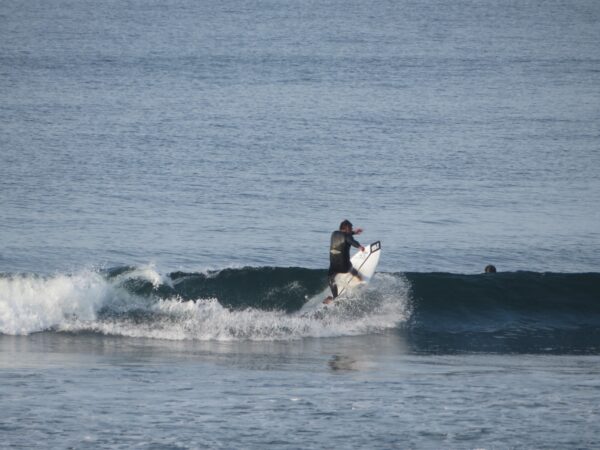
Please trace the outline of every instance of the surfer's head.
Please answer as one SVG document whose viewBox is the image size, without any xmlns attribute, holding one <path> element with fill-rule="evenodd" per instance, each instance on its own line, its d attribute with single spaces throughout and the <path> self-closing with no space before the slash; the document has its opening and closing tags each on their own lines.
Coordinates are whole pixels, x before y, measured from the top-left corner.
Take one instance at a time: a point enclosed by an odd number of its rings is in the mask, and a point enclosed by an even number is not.
<svg viewBox="0 0 600 450">
<path fill-rule="evenodd" d="M 343 220 L 340 225 L 339 230 L 345 232 L 351 232 L 353 227 L 352 223 L 348 220 Z"/>
<path fill-rule="evenodd" d="M 485 267 L 485 273 L 496 273 L 496 268 L 495 266 L 490 264 Z"/>
</svg>

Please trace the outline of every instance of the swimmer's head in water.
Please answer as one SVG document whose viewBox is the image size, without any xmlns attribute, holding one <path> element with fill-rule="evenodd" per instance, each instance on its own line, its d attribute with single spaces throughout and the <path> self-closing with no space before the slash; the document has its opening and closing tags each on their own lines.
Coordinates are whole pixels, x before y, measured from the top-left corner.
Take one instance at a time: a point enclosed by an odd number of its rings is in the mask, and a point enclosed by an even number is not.
<svg viewBox="0 0 600 450">
<path fill-rule="evenodd" d="M 496 269 L 494 265 L 487 265 L 485 268 L 485 273 L 496 273 Z"/>
</svg>

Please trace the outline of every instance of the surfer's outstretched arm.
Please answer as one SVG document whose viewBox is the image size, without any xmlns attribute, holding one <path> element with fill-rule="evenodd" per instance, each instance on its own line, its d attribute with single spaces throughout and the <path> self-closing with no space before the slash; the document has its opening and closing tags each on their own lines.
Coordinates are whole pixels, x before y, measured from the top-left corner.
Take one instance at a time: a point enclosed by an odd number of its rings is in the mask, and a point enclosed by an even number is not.
<svg viewBox="0 0 600 450">
<path fill-rule="evenodd" d="M 347 243 L 353 247 L 360 249 L 360 251 L 364 251 L 365 249 L 359 242 L 355 240 L 351 234 L 346 234 L 345 237 Z"/>
</svg>

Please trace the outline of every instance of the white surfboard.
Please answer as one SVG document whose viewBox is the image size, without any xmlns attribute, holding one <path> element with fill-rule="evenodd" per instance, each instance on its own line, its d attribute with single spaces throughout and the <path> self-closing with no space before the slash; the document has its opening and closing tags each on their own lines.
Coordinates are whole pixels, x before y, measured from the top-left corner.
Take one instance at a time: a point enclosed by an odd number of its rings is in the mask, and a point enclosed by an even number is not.
<svg viewBox="0 0 600 450">
<path fill-rule="evenodd" d="M 342 300 L 344 295 L 349 293 L 357 286 L 367 284 L 373 277 L 378 263 L 381 251 L 381 243 L 377 241 L 365 247 L 365 252 L 356 252 L 351 259 L 352 265 L 361 275 L 363 279 L 362 282 L 350 274 L 341 274 L 337 275 L 336 280 L 338 288 L 338 297 L 331 305 L 335 305 L 336 302 Z M 309 317 L 313 314 L 318 313 L 323 307 L 327 307 L 323 303 L 323 294 L 328 295 L 329 289 L 328 287 L 325 293 L 320 293 L 309 300 L 297 313 L 303 317 Z"/>
<path fill-rule="evenodd" d="M 350 290 L 355 287 L 361 284 L 365 284 L 369 283 L 375 272 L 381 253 L 381 245 L 379 240 L 365 247 L 365 251 L 361 252 L 361 251 L 356 252 L 351 259 L 352 266 L 354 267 L 361 276 L 362 280 L 350 273 L 338 274 L 336 277 L 336 283 L 338 287 L 338 298 L 346 291 Z"/>
</svg>

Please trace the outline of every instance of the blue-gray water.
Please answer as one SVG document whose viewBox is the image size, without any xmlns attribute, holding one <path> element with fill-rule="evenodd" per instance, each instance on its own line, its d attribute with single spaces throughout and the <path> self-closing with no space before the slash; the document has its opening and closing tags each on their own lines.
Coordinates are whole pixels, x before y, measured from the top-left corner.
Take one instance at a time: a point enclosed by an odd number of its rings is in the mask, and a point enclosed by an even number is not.
<svg viewBox="0 0 600 450">
<path fill-rule="evenodd" d="M 370 2 L 350 1 L 24 1 L 0 1 L 0 447 L 264 448 L 268 443 L 279 448 L 418 448 L 599 447 L 600 277 L 600 3 L 593 1 Z M 307 314 L 303 305 L 325 295 L 328 235 L 346 217 L 365 229 L 360 241 L 382 240 L 380 271 L 373 283 L 337 308 Z M 479 274 L 489 262 L 499 267 L 497 277 Z"/>
</svg>

